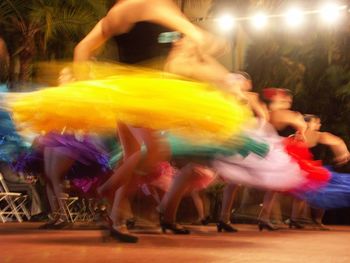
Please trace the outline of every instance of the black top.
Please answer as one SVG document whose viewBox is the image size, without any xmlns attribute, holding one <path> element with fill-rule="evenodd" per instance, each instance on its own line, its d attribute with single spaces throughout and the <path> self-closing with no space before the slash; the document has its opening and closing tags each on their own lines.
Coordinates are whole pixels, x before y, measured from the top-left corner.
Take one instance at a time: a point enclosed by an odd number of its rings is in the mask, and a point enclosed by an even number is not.
<svg viewBox="0 0 350 263">
<path fill-rule="evenodd" d="M 279 135 L 280 136 L 285 137 L 289 137 L 291 135 L 295 134 L 295 130 L 292 128 L 288 126 L 289 127 L 287 127 L 280 131 L 277 131 Z"/>
<path fill-rule="evenodd" d="M 339 173 L 350 173 L 350 162 L 340 165 L 336 165 L 333 160 L 334 156 L 329 147 L 325 145 L 319 144 L 315 146 L 308 149 L 312 152 L 312 153 L 314 157 L 314 160 L 322 160 L 323 165 L 331 165 L 333 170 Z"/>
<path fill-rule="evenodd" d="M 316 160 L 320 160 L 325 159 L 324 155 L 324 151 L 326 150 L 324 145 L 320 144 L 315 145 L 317 146 L 311 147 L 309 149 L 310 151 L 313 155 L 313 159 Z"/>
<path fill-rule="evenodd" d="M 114 38 L 118 45 L 119 55 L 119 62 L 131 64 L 136 63 L 147 60 L 164 55 L 166 55 L 169 51 L 170 45 L 158 43 L 158 38 L 160 33 L 170 31 L 170 30 L 166 28 L 152 23 L 146 22 L 138 22 L 128 33 L 122 34 L 114 37 Z"/>
</svg>

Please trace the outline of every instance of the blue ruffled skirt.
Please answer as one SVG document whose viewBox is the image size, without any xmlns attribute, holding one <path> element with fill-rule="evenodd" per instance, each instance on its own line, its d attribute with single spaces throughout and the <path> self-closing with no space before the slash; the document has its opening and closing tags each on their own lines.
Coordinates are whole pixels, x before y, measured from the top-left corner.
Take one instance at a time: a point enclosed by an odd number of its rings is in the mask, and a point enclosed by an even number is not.
<svg viewBox="0 0 350 263">
<path fill-rule="evenodd" d="M 333 171 L 330 167 L 326 167 L 331 173 L 331 179 L 323 186 L 317 189 L 312 191 L 302 192 L 295 193 L 298 198 L 305 200 L 313 207 L 327 209 L 341 208 L 350 207 L 350 174 L 338 173 Z"/>
</svg>

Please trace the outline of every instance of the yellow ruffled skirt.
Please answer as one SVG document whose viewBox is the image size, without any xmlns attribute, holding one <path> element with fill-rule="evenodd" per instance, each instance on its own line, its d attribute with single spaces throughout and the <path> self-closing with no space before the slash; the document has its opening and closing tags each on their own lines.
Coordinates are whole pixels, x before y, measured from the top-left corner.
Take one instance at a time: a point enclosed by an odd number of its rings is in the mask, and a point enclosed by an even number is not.
<svg viewBox="0 0 350 263">
<path fill-rule="evenodd" d="M 14 93 L 6 95 L 6 108 L 13 113 L 14 120 L 19 128 L 37 132 L 59 131 L 63 129 L 105 133 L 115 132 L 117 122 L 122 122 L 133 126 L 168 131 L 187 138 L 205 142 L 213 141 L 223 141 L 240 132 L 242 125 L 248 121 L 252 115 L 249 108 L 239 102 L 233 97 L 219 91 L 211 85 L 179 78 L 173 75 L 165 75 L 158 72 L 131 69 L 119 66 L 120 72 L 115 72 L 115 76 L 92 80 L 73 82 L 62 86 L 26 93 Z"/>
</svg>

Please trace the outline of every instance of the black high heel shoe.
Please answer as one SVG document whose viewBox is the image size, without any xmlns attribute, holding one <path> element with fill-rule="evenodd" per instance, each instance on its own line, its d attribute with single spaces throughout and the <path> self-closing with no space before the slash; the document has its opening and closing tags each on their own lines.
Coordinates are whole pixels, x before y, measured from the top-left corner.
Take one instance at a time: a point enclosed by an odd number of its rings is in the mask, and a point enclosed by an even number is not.
<svg viewBox="0 0 350 263">
<path fill-rule="evenodd" d="M 190 234 L 190 232 L 189 230 L 182 227 L 180 227 L 176 224 L 172 223 L 161 222 L 160 225 L 163 233 L 166 233 L 167 230 L 169 230 L 174 234 L 182 235 L 186 235 Z"/>
<path fill-rule="evenodd" d="M 136 221 L 134 218 L 130 218 L 126 220 L 126 223 L 127 229 L 132 230 L 130 229 L 135 229 Z"/>
<path fill-rule="evenodd" d="M 290 219 L 289 222 L 289 228 L 291 229 L 295 228 L 296 229 L 304 229 L 305 227 L 305 226 L 298 222 L 294 220 Z"/>
<path fill-rule="evenodd" d="M 129 234 L 123 233 L 121 232 L 112 227 L 111 229 L 110 227 L 110 236 L 117 240 L 121 242 L 128 243 L 137 243 L 138 241 L 138 237 Z"/>
<path fill-rule="evenodd" d="M 259 221 L 258 223 L 258 227 L 259 231 L 263 231 L 263 229 L 265 229 L 269 231 L 274 231 L 279 230 L 279 228 L 275 226 L 271 223 L 269 222 Z"/>
<path fill-rule="evenodd" d="M 192 225 L 198 225 L 196 226 L 201 225 L 205 226 L 208 225 L 210 220 L 209 216 L 203 219 L 198 220 L 192 223 Z"/>
<path fill-rule="evenodd" d="M 124 233 L 123 233 L 120 231 L 119 231 L 113 227 L 113 222 L 109 216 L 107 214 L 105 218 L 109 226 L 110 236 L 115 239 L 121 242 L 128 243 L 137 243 L 138 241 L 138 237 L 135 236 L 130 234 Z"/>
<path fill-rule="evenodd" d="M 326 226 L 319 222 L 314 221 L 314 225 L 316 229 L 317 230 L 324 231 L 328 231 L 331 229 L 327 227 Z"/>
<path fill-rule="evenodd" d="M 169 223 L 164 221 L 164 215 L 160 209 L 159 210 L 159 218 L 160 226 L 162 230 L 163 233 L 166 233 L 167 230 L 169 230 L 174 233 L 172 234 L 186 235 L 190 234 L 190 230 L 184 228 L 174 223 Z"/>
<path fill-rule="evenodd" d="M 52 229 L 52 226 L 55 225 L 58 220 L 59 219 L 53 219 L 55 220 L 50 220 L 50 221 L 44 224 L 39 226 L 38 229 Z"/>
<path fill-rule="evenodd" d="M 238 230 L 233 227 L 232 226 L 231 224 L 223 222 L 224 221 L 219 221 L 217 224 L 217 231 L 220 232 L 229 232 L 233 233 L 234 232 L 238 232 Z"/>
<path fill-rule="evenodd" d="M 202 225 L 206 225 L 205 226 L 209 224 L 210 218 L 208 215 L 207 217 L 203 219 L 200 221 Z"/>
<path fill-rule="evenodd" d="M 68 221 L 65 219 L 60 218 L 52 225 L 50 225 L 49 229 L 53 229 L 57 230 L 64 229 L 72 227 L 73 224 Z"/>
</svg>

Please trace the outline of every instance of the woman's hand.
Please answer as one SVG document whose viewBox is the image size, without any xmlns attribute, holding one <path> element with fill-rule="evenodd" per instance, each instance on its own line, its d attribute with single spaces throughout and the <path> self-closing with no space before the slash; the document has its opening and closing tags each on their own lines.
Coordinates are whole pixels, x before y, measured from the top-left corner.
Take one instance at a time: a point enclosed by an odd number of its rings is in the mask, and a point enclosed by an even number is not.
<svg viewBox="0 0 350 263">
<path fill-rule="evenodd" d="M 350 161 L 350 153 L 348 152 L 346 152 L 342 154 L 335 157 L 334 160 L 337 165 L 341 165 L 346 163 Z"/>
</svg>

